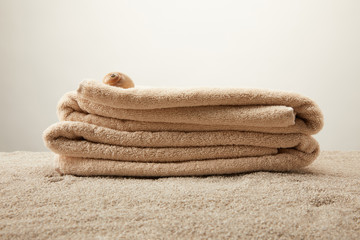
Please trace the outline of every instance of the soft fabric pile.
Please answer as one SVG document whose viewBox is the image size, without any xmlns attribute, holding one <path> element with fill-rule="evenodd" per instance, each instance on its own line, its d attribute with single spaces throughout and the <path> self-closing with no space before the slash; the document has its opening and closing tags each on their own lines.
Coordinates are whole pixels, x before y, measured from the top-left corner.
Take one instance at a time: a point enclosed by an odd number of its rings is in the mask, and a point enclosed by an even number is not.
<svg viewBox="0 0 360 240">
<path fill-rule="evenodd" d="M 225 174 L 255 171 L 289 171 L 309 165 L 319 155 L 319 145 L 311 135 L 320 131 L 323 125 L 323 118 L 319 107 L 311 100 L 298 94 L 271 90 L 228 88 L 138 88 L 124 89 L 110 86 L 91 80 L 82 81 L 77 91 L 67 93 L 60 100 L 57 110 L 60 121 L 46 129 L 43 136 L 46 146 L 57 154 L 56 159 L 58 171 L 62 173 L 85 176 L 104 175 L 127 176 L 179 176 Z"/>
</svg>

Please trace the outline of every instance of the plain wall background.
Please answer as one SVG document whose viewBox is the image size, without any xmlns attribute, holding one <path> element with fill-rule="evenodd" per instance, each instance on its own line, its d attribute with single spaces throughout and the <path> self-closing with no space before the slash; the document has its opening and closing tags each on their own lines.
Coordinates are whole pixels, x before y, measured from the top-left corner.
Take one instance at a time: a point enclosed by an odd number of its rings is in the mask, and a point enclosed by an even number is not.
<svg viewBox="0 0 360 240">
<path fill-rule="evenodd" d="M 316 136 L 323 150 L 360 150 L 360 93 L 360 0 L 341 0 L 261 1 L 257 0 L 241 1 L 200 1 L 192 0 L 170 1 L 163 0 L 143 1 L 87 1 L 65 0 L 57 1 L 38 0 L 34 1 L 0 0 L 0 109 L 0 151 L 30 150 L 35 151 L 46 151 L 41 136 L 44 129 L 57 121 L 56 110 L 57 102 L 65 92 L 76 89 L 80 81 L 86 78 L 101 80 L 106 73 L 113 71 L 121 71 L 131 76 L 137 85 L 161 87 L 178 87 L 207 86 L 268 88 L 295 91 L 312 98 L 320 105 L 325 116 L 325 128 Z"/>
</svg>

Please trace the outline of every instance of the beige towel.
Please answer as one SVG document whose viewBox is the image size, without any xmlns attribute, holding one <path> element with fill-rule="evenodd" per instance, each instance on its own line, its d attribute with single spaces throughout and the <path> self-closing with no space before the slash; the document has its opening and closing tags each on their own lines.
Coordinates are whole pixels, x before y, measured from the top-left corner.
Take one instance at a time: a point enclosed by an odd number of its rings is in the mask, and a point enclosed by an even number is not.
<svg viewBox="0 0 360 240">
<path fill-rule="evenodd" d="M 313 101 L 298 94 L 276 91 L 253 89 L 207 88 L 176 89 L 162 88 L 138 89 L 124 89 L 108 86 L 96 81 L 83 81 L 77 91 L 65 94 L 58 104 L 58 116 L 61 121 L 49 127 L 44 133 L 44 139 L 46 146 L 56 153 L 59 171 L 65 174 L 86 175 L 153 176 L 172 176 L 226 174 L 261 170 L 276 171 L 283 171 L 295 169 L 309 165 L 319 154 L 319 144 L 309 135 L 317 133 L 323 126 L 323 118 L 320 110 Z"/>
</svg>

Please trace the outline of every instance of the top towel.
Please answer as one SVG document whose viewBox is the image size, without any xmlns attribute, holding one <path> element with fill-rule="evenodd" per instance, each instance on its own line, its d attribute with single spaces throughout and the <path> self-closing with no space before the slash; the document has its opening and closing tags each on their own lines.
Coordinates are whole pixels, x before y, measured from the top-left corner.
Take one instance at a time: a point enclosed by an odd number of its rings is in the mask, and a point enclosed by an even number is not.
<svg viewBox="0 0 360 240">
<path fill-rule="evenodd" d="M 140 130 L 159 131 L 163 130 L 174 131 L 241 130 L 246 131 L 255 131 L 275 133 L 295 133 L 314 134 L 321 130 L 323 123 L 323 116 L 318 106 L 310 99 L 295 93 L 270 90 L 235 88 L 193 88 L 173 89 L 169 88 L 129 89 L 124 89 L 113 87 L 91 80 L 84 80 L 80 85 L 77 91 L 66 94 L 60 101 L 58 107 L 58 113 L 60 120 L 79 120 L 95 124 L 99 117 L 119 119 L 124 121 L 120 130 Z M 107 121 L 107 128 L 111 123 Z M 144 126 L 143 122 L 147 122 L 147 126 Z M 87 114 L 82 116 L 81 111 Z"/>
</svg>

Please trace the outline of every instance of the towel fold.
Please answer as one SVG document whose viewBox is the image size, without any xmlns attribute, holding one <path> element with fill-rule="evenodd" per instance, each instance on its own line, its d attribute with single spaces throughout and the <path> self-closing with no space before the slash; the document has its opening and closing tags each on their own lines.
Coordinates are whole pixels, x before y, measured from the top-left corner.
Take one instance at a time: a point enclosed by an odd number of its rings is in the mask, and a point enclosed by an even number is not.
<svg viewBox="0 0 360 240">
<path fill-rule="evenodd" d="M 322 128 L 323 120 L 321 111 L 313 101 L 298 94 L 271 90 L 223 88 L 196 88 L 172 89 L 166 88 L 134 89 L 124 89 L 108 86 L 95 81 L 86 80 L 81 83 L 77 91 L 70 92 L 64 95 L 59 102 L 57 112 L 61 121 L 50 126 L 43 135 L 46 146 L 59 155 L 56 158 L 59 171 L 66 174 L 90 176 L 95 175 L 141 176 L 175 176 L 225 174 L 262 170 L 273 171 L 287 171 L 303 167 L 311 163 L 319 154 L 319 145 L 310 135 L 318 132 Z"/>
</svg>

